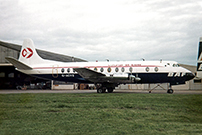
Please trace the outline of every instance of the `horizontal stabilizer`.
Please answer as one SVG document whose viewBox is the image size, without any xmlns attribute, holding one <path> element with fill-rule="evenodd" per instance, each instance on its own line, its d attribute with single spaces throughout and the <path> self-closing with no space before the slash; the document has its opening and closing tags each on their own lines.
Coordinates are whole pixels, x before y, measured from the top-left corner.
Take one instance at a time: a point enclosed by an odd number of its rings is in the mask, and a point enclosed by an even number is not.
<svg viewBox="0 0 202 135">
<path fill-rule="evenodd" d="M 26 70 L 30 70 L 33 69 L 29 66 L 23 63 L 12 57 L 5 57 L 6 61 L 7 60 L 12 64 L 18 69 Z"/>
</svg>

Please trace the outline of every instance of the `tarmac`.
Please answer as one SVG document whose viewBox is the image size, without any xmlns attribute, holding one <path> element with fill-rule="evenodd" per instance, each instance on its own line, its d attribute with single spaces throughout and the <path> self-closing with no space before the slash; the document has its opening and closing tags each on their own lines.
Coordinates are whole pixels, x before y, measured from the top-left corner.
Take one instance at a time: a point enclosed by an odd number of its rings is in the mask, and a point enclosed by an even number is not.
<svg viewBox="0 0 202 135">
<path fill-rule="evenodd" d="M 71 93 L 97 93 L 97 90 L 0 90 L 0 94 L 13 94 L 30 93 L 68 93 L 66 94 Z M 115 89 L 113 93 L 109 93 L 109 94 L 118 93 L 135 93 L 148 94 L 168 94 L 166 90 L 152 90 L 151 93 L 149 93 L 149 90 L 141 90 L 143 89 L 139 90 L 119 90 Z M 174 90 L 174 93 L 172 94 L 202 94 L 202 90 Z"/>
</svg>

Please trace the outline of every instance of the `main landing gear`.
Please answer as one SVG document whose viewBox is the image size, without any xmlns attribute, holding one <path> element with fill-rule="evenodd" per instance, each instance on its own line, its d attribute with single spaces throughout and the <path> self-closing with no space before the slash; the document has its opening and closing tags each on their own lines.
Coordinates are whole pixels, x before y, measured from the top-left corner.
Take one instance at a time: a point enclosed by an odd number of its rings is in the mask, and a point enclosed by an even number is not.
<svg viewBox="0 0 202 135">
<path fill-rule="evenodd" d="M 114 89 L 112 88 L 100 87 L 102 88 L 99 88 L 97 89 L 97 93 L 106 93 L 107 90 L 108 93 L 112 93 Z"/>
<path fill-rule="evenodd" d="M 108 93 L 112 93 L 115 88 L 113 85 L 114 84 L 104 84 L 106 85 L 102 84 L 96 84 L 97 93 L 106 93 L 107 90 Z"/>
</svg>

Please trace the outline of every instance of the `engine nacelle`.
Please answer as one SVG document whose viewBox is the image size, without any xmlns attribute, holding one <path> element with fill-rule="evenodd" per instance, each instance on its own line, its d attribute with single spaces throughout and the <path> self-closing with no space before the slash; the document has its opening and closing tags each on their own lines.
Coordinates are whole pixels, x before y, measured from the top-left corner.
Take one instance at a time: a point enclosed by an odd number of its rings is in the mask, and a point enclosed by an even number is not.
<svg viewBox="0 0 202 135">
<path fill-rule="evenodd" d="M 115 79 L 124 80 L 130 80 L 132 82 L 137 82 L 141 80 L 142 79 L 133 75 L 127 74 L 114 74 L 112 75 L 107 75 L 107 78 Z"/>
<path fill-rule="evenodd" d="M 134 82 L 134 81 L 137 82 L 141 80 L 142 79 L 133 75 L 129 75 L 129 80 L 130 80 Z"/>
</svg>

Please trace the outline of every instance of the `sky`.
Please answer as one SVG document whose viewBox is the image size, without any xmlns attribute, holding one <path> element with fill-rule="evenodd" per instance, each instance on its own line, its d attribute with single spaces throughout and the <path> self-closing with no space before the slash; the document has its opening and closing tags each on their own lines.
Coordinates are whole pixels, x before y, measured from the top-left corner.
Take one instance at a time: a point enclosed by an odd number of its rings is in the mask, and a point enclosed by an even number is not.
<svg viewBox="0 0 202 135">
<path fill-rule="evenodd" d="M 199 38 L 202 37 L 202 0 L 177 0 L 173 1 L 169 0 L 146 0 L 142 1 L 138 0 L 5 0 L 0 0 L 0 40 L 22 45 L 24 39 L 31 38 L 34 42 L 36 48 L 44 50 L 72 56 L 84 59 L 88 61 L 106 61 L 106 59 L 113 61 L 121 60 L 126 61 L 133 61 L 145 59 L 146 60 L 169 60 L 176 61 L 182 64 L 196 65 L 198 49 Z"/>
</svg>

